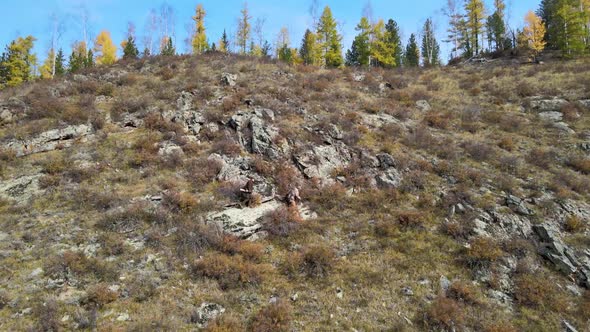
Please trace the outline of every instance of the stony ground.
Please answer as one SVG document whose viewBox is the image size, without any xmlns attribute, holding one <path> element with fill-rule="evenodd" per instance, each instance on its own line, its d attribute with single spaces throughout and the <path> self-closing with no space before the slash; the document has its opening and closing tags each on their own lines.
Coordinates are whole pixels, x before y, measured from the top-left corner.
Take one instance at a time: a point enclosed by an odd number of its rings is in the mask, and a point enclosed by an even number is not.
<svg viewBox="0 0 590 332">
<path fill-rule="evenodd" d="M 582 331 L 590 329 L 590 154 L 590 62 L 586 60 L 529 65 L 510 59 L 421 71 L 337 70 L 287 66 L 273 62 L 215 54 L 194 57 L 163 57 L 113 65 L 51 81 L 42 81 L 0 93 L 0 330 L 206 331 Z M 256 193 L 249 208 L 240 203 L 240 189 L 251 176 Z M 295 186 L 303 198 L 298 208 L 287 208 L 283 196 Z"/>
</svg>

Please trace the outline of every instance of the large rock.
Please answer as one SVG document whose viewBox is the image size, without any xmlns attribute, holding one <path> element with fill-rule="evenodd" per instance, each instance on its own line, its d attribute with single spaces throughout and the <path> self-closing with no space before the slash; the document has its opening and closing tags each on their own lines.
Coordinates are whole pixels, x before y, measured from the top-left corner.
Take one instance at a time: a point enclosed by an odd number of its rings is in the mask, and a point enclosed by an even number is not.
<svg viewBox="0 0 590 332">
<path fill-rule="evenodd" d="M 14 179 L 8 180 L 4 180 L 0 182 L 0 196 L 9 199 L 13 199 L 19 203 L 25 203 L 32 197 L 37 195 L 41 193 L 42 191 L 39 186 L 39 179 L 42 175 L 39 174 L 35 175 L 24 176 Z"/>
<path fill-rule="evenodd" d="M 416 101 L 416 106 L 419 110 L 423 112 L 427 112 L 431 110 L 432 108 L 428 101 L 424 100 L 420 100 Z"/>
<path fill-rule="evenodd" d="M 0 125 L 14 122 L 20 117 L 24 116 L 24 110 L 26 106 L 24 102 L 15 98 L 11 98 L 4 102 L 0 103 Z"/>
<path fill-rule="evenodd" d="M 567 100 L 555 97 L 553 98 L 545 98 L 538 96 L 529 98 L 530 109 L 537 112 L 557 112 L 561 110 L 561 108 L 569 103 Z"/>
<path fill-rule="evenodd" d="M 249 152 L 257 154 L 265 155 L 272 158 L 278 157 L 280 153 L 280 148 L 274 144 L 274 138 L 279 134 L 279 130 L 274 126 L 268 123 L 274 119 L 274 111 L 267 109 L 257 108 L 252 111 L 239 111 L 231 117 L 227 123 L 228 126 L 237 131 L 240 144 Z"/>
<path fill-rule="evenodd" d="M 236 85 L 237 76 L 236 74 L 226 73 L 222 73 L 221 78 L 221 83 L 228 86 L 233 87 Z"/>
<path fill-rule="evenodd" d="M 528 216 L 534 215 L 534 211 L 527 207 L 525 202 L 521 199 L 513 195 L 508 194 L 505 198 L 505 204 L 511 209 L 515 212 L 521 215 Z"/>
<path fill-rule="evenodd" d="M 83 139 L 92 132 L 92 128 L 87 125 L 83 124 L 81 125 L 73 125 L 60 129 L 55 129 L 44 132 L 34 138 L 26 140 L 14 140 L 7 143 L 5 147 L 10 150 L 13 150 L 17 156 L 23 156 L 41 152 L 51 151 L 60 148 L 70 147 L 74 143 Z"/>
<path fill-rule="evenodd" d="M 563 117 L 563 114 L 560 112 L 554 111 L 550 111 L 548 112 L 541 112 L 539 115 L 540 118 L 545 121 L 558 122 L 562 121 Z"/>
<path fill-rule="evenodd" d="M 329 180 L 333 171 L 338 168 L 346 167 L 351 161 L 352 157 L 345 145 L 322 145 L 312 147 L 311 149 L 294 156 L 294 160 L 304 175 L 308 178 L 318 178 L 324 180 Z"/>
<path fill-rule="evenodd" d="M 568 124 L 564 122 L 554 122 L 556 123 L 552 123 L 552 126 L 559 131 L 563 133 L 572 135 L 576 133 L 575 132 L 574 130 L 570 128 Z"/>
<path fill-rule="evenodd" d="M 197 309 L 196 309 L 191 318 L 191 322 L 195 323 L 199 329 L 205 328 L 211 320 L 213 320 L 225 312 L 225 308 L 219 304 L 213 303 L 208 303 L 206 302 L 201 304 L 201 306 Z"/>
<path fill-rule="evenodd" d="M 384 188 L 388 189 L 400 187 L 399 186 L 402 180 L 402 176 L 395 168 L 391 168 L 379 174 L 375 177 L 377 184 L 380 188 Z"/>
<path fill-rule="evenodd" d="M 282 206 L 283 204 L 275 200 L 271 200 L 256 207 L 250 208 L 230 208 L 223 211 L 211 214 L 208 216 L 207 220 L 218 225 L 226 233 L 231 234 L 240 238 L 246 239 L 250 238 L 262 229 L 262 223 L 264 216 Z"/>
</svg>

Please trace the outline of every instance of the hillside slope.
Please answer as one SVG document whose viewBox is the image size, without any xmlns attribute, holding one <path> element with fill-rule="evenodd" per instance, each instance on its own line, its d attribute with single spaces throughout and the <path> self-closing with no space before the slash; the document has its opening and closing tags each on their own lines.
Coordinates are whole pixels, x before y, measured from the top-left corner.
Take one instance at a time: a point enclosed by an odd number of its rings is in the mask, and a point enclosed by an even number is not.
<svg viewBox="0 0 590 332">
<path fill-rule="evenodd" d="M 356 71 L 295 67 L 243 57 L 208 54 L 196 57 L 162 57 L 117 64 L 50 81 L 41 81 L 0 93 L 0 330 L 110 330 L 307 331 L 411 331 L 434 330 L 497 331 L 590 330 L 590 177 L 590 64 L 587 60 L 531 66 L 498 62 L 418 71 Z M 283 197 L 295 187 L 302 197 L 298 207 L 288 207 Z M 246 203 L 240 190 L 252 178 L 255 192 Z"/>
</svg>

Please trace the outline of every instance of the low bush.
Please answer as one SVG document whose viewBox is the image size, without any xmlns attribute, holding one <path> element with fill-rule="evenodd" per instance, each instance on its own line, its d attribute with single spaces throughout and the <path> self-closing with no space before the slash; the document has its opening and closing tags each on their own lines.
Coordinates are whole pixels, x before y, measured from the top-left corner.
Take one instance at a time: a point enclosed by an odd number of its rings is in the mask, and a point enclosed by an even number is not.
<svg viewBox="0 0 590 332">
<path fill-rule="evenodd" d="M 87 292 L 87 301 L 90 303 L 95 305 L 100 308 L 109 303 L 113 302 L 118 299 L 118 294 L 114 291 L 109 288 L 108 284 L 103 283 L 99 283 L 90 287 Z"/>
<path fill-rule="evenodd" d="M 267 231 L 271 236 L 278 237 L 287 237 L 297 231 L 300 227 L 302 220 L 296 207 L 289 208 L 287 207 L 281 207 L 265 215 L 263 222 L 263 230 Z"/>
<path fill-rule="evenodd" d="M 502 257 L 503 253 L 500 247 L 496 241 L 491 238 L 480 236 L 471 240 L 469 248 L 467 249 L 466 256 L 467 263 L 471 266 L 486 266 L 497 260 Z"/>
<path fill-rule="evenodd" d="M 471 305 L 475 305 L 480 303 L 480 296 L 477 289 L 474 285 L 461 281 L 454 281 L 450 286 L 446 293 L 447 297 L 463 303 Z"/>
<path fill-rule="evenodd" d="M 413 210 L 409 211 L 403 211 L 398 214 L 398 221 L 402 229 L 422 229 L 429 219 L 429 216 L 424 212 Z"/>
<path fill-rule="evenodd" d="M 219 253 L 211 253 L 193 262 L 190 268 L 192 277 L 205 277 L 217 280 L 221 289 L 225 290 L 238 288 L 249 285 L 258 285 L 262 283 L 263 279 L 262 269 L 257 265 L 245 261 L 239 256 L 230 256 Z"/>
<path fill-rule="evenodd" d="M 460 329 L 464 323 L 465 319 L 465 311 L 459 303 L 453 299 L 442 296 L 439 296 L 427 307 L 424 313 L 424 325 L 429 328 L 440 329 L 448 331 Z"/>
<path fill-rule="evenodd" d="M 250 331 L 257 332 L 286 332 L 291 331 L 292 311 L 290 304 L 284 300 L 279 300 L 264 307 L 254 316 L 250 327 Z"/>
<path fill-rule="evenodd" d="M 36 302 L 33 309 L 33 315 L 37 322 L 35 330 L 40 331 L 59 331 L 61 328 L 61 324 L 60 322 L 61 318 L 59 314 L 59 304 L 55 298 L 51 297 L 52 298 L 41 299 Z"/>
<path fill-rule="evenodd" d="M 71 251 L 65 251 L 63 254 L 50 257 L 46 262 L 44 269 L 46 275 L 56 279 L 60 278 L 66 280 L 70 277 L 70 273 L 78 277 L 92 276 L 102 281 L 113 281 L 117 279 L 118 273 L 114 266 L 110 263 L 101 260 L 97 258 L 92 258 L 86 257 L 83 253 L 79 253 Z"/>
<path fill-rule="evenodd" d="M 212 321 L 208 323 L 208 324 L 204 330 L 204 332 L 237 332 L 245 330 L 243 322 L 237 318 L 231 315 L 223 314 Z"/>
<path fill-rule="evenodd" d="M 586 224 L 579 216 L 575 215 L 571 215 L 566 218 L 564 225 L 564 229 L 569 232 L 572 233 L 577 233 L 581 232 L 586 228 Z"/>
<path fill-rule="evenodd" d="M 335 262 L 335 255 L 333 250 L 327 246 L 319 245 L 314 245 L 305 249 L 301 258 L 301 267 L 303 271 L 308 277 L 317 278 L 322 278 L 327 276 L 334 266 Z"/>
<path fill-rule="evenodd" d="M 536 308 L 540 308 L 557 312 L 563 312 L 567 307 L 567 303 L 563 297 L 556 288 L 555 284 L 546 276 L 541 275 L 538 273 L 527 273 L 518 275 L 513 279 L 515 287 L 514 297 L 517 303 L 527 306 Z"/>
</svg>

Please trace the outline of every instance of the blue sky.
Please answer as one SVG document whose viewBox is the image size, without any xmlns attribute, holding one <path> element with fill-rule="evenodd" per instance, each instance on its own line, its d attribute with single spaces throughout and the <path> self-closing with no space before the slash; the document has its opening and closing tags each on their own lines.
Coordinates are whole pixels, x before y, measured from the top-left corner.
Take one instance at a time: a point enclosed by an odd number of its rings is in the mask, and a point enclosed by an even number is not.
<svg viewBox="0 0 590 332">
<path fill-rule="evenodd" d="M 0 43 L 2 47 L 18 36 L 25 36 L 31 34 L 38 39 L 35 50 L 43 60 L 49 47 L 50 15 L 55 12 L 65 23 L 65 32 L 61 39 L 60 44 L 68 54 L 73 41 L 83 40 L 78 18 L 82 8 L 86 7 L 90 15 L 90 30 L 94 37 L 103 29 L 108 29 L 117 45 L 123 40 L 126 32 L 127 22 L 132 21 L 136 26 L 141 49 L 141 38 L 150 9 L 159 9 L 164 0 L 2 0 L 3 12 L 13 15 L 3 15 L 3 20 L 0 26 Z M 202 3 L 207 11 L 206 23 L 207 33 L 210 41 L 217 41 L 225 28 L 230 34 L 235 31 L 236 21 L 244 0 L 168 0 L 167 3 L 175 10 L 175 27 L 177 50 L 184 53 L 185 49 L 184 40 L 188 34 L 187 27 L 190 23 L 197 3 Z M 265 37 L 273 44 L 282 26 L 289 28 L 292 45 L 298 47 L 305 30 L 312 22 L 308 10 L 312 0 L 248 0 L 251 16 L 265 19 Z M 434 19 L 439 41 L 443 39 L 447 25 L 441 10 L 447 0 L 370 0 L 374 18 L 394 19 L 399 23 L 405 41 L 413 32 L 419 32 L 425 20 L 430 16 Z M 330 6 L 336 19 L 341 23 L 344 48 L 348 49 L 355 34 L 354 29 L 368 0 L 319 0 L 320 7 Z M 524 15 L 530 9 L 536 10 L 540 0 L 505 0 L 508 5 L 510 23 L 512 27 L 521 27 Z M 444 59 L 448 54 L 448 47 L 441 42 Z M 491 11 L 493 1 L 485 0 Z"/>
</svg>

